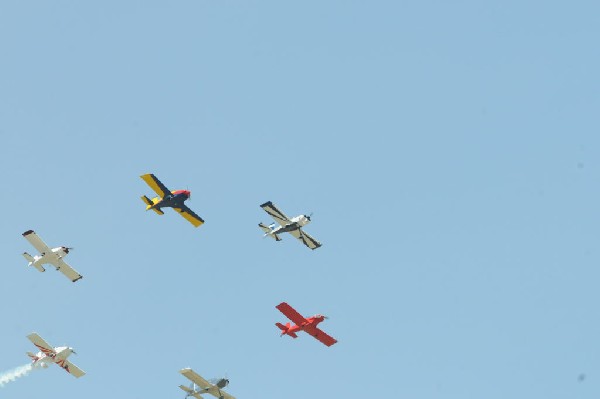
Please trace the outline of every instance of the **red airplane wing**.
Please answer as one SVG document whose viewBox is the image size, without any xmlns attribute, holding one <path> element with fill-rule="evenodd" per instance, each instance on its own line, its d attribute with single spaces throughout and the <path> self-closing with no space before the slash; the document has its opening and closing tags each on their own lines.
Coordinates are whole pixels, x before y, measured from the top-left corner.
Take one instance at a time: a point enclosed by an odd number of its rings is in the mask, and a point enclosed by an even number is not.
<svg viewBox="0 0 600 399">
<path fill-rule="evenodd" d="M 289 305 L 285 302 L 283 302 L 278 305 L 275 307 L 279 310 L 288 318 L 292 321 L 297 325 L 300 326 L 308 322 L 305 318 Z"/>
<path fill-rule="evenodd" d="M 310 326 L 308 326 L 303 330 L 307 333 L 311 335 L 321 342 L 327 346 L 331 346 L 337 342 L 337 340 L 330 336 L 326 333 L 318 328 Z"/>
</svg>

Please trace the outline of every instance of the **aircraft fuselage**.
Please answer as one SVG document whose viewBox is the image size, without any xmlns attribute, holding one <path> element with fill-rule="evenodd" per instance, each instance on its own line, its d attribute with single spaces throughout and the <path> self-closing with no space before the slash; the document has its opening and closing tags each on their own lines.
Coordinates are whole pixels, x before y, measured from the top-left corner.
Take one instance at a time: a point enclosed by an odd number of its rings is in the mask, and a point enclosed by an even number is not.
<svg viewBox="0 0 600 399">
<path fill-rule="evenodd" d="M 284 226 L 280 226 L 274 229 L 273 228 L 272 234 L 277 234 L 281 233 L 294 231 L 300 228 L 301 227 L 297 224 L 299 223 L 292 223 Z"/>
<path fill-rule="evenodd" d="M 284 225 L 286 226 L 281 226 L 277 227 L 272 230 L 271 234 L 277 234 L 287 232 L 291 232 L 299 229 L 304 226 L 310 222 L 310 218 L 304 215 L 300 215 L 291 219 L 291 223 Z"/>
<path fill-rule="evenodd" d="M 73 353 L 73 349 L 69 347 L 55 347 L 56 354 L 53 353 L 47 354 L 41 351 L 37 353 L 33 359 L 33 364 L 38 365 L 45 368 L 51 363 L 61 363 L 69 357 Z"/>
<path fill-rule="evenodd" d="M 285 334 L 296 333 L 296 332 L 305 330 L 307 327 L 310 328 L 315 327 L 325 319 L 325 317 L 321 315 L 317 315 L 307 319 L 307 322 L 300 325 L 294 325 L 289 327 L 285 332 Z"/>
<path fill-rule="evenodd" d="M 155 204 L 151 206 L 150 209 L 155 208 L 159 209 L 165 207 L 177 208 L 181 207 L 184 203 L 191 195 L 190 191 L 184 190 L 176 190 L 169 195 L 162 198 L 158 197 L 153 198 L 152 201 Z"/>
</svg>

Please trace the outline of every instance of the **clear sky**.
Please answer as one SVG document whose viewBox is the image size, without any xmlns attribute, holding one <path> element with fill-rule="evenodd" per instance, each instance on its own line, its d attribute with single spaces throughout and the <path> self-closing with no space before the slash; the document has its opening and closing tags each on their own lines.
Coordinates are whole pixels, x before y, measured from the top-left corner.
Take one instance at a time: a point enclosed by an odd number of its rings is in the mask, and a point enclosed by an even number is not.
<svg viewBox="0 0 600 399">
<path fill-rule="evenodd" d="M 79 353 L 71 359 L 88 374 L 77 380 L 54 366 L 0 387 L 0 398 L 182 398 L 180 368 L 191 367 L 207 378 L 229 376 L 229 392 L 238 398 L 488 398 L 597 398 L 600 393 L 599 186 L 600 7 L 596 1 L 222 1 L 57 1 L 4 1 L 0 6 L 0 158 L 3 208 L 0 237 L 3 262 L 1 282 L 0 371 L 28 363 L 25 352 L 34 349 L 25 336 L 34 330 L 54 345 L 70 345 Z M 164 216 L 145 212 L 140 196 L 153 194 L 138 175 L 154 172 L 170 189 L 191 189 L 190 207 L 207 221 L 197 230 L 169 209 Z M 312 252 L 287 234 L 282 242 L 262 238 L 256 223 L 271 221 L 258 205 L 270 199 L 289 215 L 315 212 L 306 230 L 324 245 Z M 66 260 L 85 277 L 74 285 L 52 268 L 43 274 L 27 267 L 20 253 L 34 250 L 20 234 L 34 228 L 49 245 L 75 247 Z M 305 315 L 323 313 L 331 317 L 321 327 L 340 341 L 329 349 L 307 335 L 280 338 L 274 322 L 286 320 L 274 307 L 285 300 Z"/>
</svg>

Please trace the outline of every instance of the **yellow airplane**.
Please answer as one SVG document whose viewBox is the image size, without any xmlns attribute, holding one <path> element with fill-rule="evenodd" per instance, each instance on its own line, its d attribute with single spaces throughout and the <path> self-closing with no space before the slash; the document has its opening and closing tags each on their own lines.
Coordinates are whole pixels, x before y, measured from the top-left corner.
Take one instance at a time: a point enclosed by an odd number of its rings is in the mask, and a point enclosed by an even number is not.
<svg viewBox="0 0 600 399">
<path fill-rule="evenodd" d="M 170 191 L 152 174 L 147 174 L 140 176 L 159 196 L 150 199 L 144 195 L 140 198 L 147 204 L 146 210 L 152 210 L 161 216 L 165 213 L 160 208 L 170 207 L 196 227 L 198 227 L 204 223 L 204 220 L 184 204 L 185 201 L 190 198 L 191 192 L 187 190 L 182 190 Z"/>
</svg>

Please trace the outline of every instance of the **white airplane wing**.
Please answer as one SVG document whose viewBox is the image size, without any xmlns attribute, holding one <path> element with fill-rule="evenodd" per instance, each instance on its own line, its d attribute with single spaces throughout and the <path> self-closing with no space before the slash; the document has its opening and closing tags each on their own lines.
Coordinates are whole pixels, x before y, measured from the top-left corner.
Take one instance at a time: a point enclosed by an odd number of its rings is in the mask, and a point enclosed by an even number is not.
<svg viewBox="0 0 600 399">
<path fill-rule="evenodd" d="M 299 239 L 302 243 L 308 247 L 313 250 L 320 247 L 322 244 L 315 239 L 307 233 L 303 231 L 303 230 L 299 228 L 299 229 L 291 231 L 290 234 Z"/>
<path fill-rule="evenodd" d="M 85 375 L 85 372 L 72 363 L 67 360 L 60 360 L 62 361 L 58 361 L 55 363 L 77 378 L 81 377 L 81 376 Z"/>
<path fill-rule="evenodd" d="M 190 368 L 185 368 L 181 370 L 180 369 L 180 373 L 200 387 L 202 389 L 208 389 L 214 386 L 211 384 L 206 380 Z"/>
<path fill-rule="evenodd" d="M 56 260 L 49 259 L 49 263 L 50 262 L 61 272 L 74 283 L 83 277 L 74 269 L 70 266 L 61 258 Z"/>
<path fill-rule="evenodd" d="M 33 246 L 34 248 L 42 254 L 51 252 L 51 250 L 37 235 L 33 230 L 29 230 L 25 232 L 24 231 L 23 235 Z"/>
<path fill-rule="evenodd" d="M 267 213 L 278 223 L 283 226 L 287 225 L 292 221 L 282 212 L 270 201 L 269 201 L 259 206 Z"/>
<path fill-rule="evenodd" d="M 36 333 L 35 332 L 28 335 L 27 338 L 46 355 L 54 354 L 56 353 L 53 347 L 49 344 L 42 338 Z"/>
</svg>

